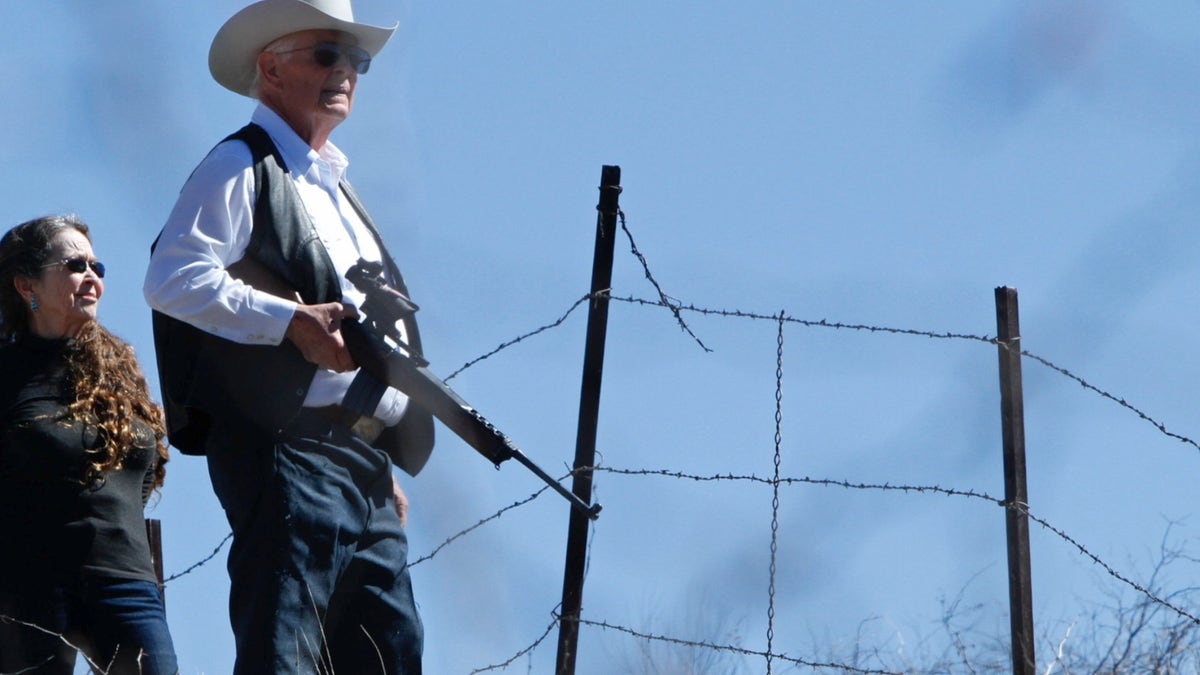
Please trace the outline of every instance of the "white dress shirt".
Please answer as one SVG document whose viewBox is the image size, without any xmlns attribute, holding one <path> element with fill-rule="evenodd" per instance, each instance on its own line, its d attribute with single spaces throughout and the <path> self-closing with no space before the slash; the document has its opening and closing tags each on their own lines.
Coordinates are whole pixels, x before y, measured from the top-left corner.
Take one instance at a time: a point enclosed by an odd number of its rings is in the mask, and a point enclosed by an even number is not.
<svg viewBox="0 0 1200 675">
<path fill-rule="evenodd" d="M 243 258 L 251 236 L 256 193 L 251 152 L 243 142 L 235 141 L 218 144 L 198 166 L 183 187 L 151 257 L 143 288 L 146 301 L 156 310 L 221 337 L 244 344 L 275 345 L 282 343 L 297 303 L 258 290 L 229 275 L 225 268 Z M 383 257 L 374 238 L 337 186 L 349 165 L 346 156 L 330 141 L 316 152 L 277 114 L 260 103 L 251 119 L 265 130 L 279 150 L 302 201 L 338 273 L 342 288 L 342 301 L 360 308 L 365 298 L 343 275 L 360 258 L 379 262 Z M 355 374 L 318 369 L 303 405 L 317 407 L 341 403 Z M 406 408 L 407 396 L 389 387 L 374 414 L 388 425 L 396 424 Z"/>
</svg>

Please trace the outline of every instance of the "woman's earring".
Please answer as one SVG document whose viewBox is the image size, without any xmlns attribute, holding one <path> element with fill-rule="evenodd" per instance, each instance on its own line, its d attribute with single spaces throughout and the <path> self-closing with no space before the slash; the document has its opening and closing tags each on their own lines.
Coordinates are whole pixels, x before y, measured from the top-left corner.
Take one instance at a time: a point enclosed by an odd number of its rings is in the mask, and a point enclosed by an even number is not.
<svg viewBox="0 0 1200 675">
<path fill-rule="evenodd" d="M 38 304 L 36 295 L 31 295 L 29 299 L 29 303 L 30 305 L 31 311 L 36 313 L 40 309 Z"/>
</svg>

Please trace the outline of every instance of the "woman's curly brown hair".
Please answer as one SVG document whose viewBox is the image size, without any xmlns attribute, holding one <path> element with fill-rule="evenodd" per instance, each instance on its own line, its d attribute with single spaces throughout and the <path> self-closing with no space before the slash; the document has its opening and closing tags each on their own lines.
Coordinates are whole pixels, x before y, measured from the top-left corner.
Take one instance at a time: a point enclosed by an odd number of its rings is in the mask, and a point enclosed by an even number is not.
<svg viewBox="0 0 1200 675">
<path fill-rule="evenodd" d="M 158 458 L 155 468 L 155 487 L 161 487 L 165 474 L 165 463 L 169 460 L 165 436 L 165 427 L 161 410 L 150 398 L 148 386 L 131 346 L 113 335 L 97 322 L 91 321 L 84 325 L 76 337 L 68 343 L 67 352 L 68 375 L 74 384 L 77 399 L 67 407 L 68 417 L 83 421 L 98 428 L 103 442 L 101 447 L 89 451 L 90 456 L 88 482 L 102 477 L 106 472 L 121 469 L 130 450 L 149 441 L 133 422 L 140 419 L 152 432 Z"/>
<path fill-rule="evenodd" d="M 68 406 L 67 418 L 81 421 L 99 428 L 102 446 L 93 450 L 85 482 L 90 483 L 102 478 L 105 472 L 122 468 L 129 451 L 138 445 L 145 445 L 149 438 L 140 438 L 134 420 L 141 420 L 152 431 L 159 460 L 155 468 L 156 488 L 162 485 L 168 456 L 162 410 L 151 399 L 145 378 L 135 358 L 132 347 L 110 333 L 96 321 L 87 323 L 67 346 L 67 372 L 75 393 L 75 401 Z M 54 239 L 65 230 L 74 229 L 91 240 L 88 226 L 75 215 L 43 217 L 20 224 L 0 238 L 0 341 L 9 342 L 23 338 L 30 330 L 29 309 L 14 288 L 14 278 L 18 276 L 37 277 L 50 256 Z"/>
</svg>

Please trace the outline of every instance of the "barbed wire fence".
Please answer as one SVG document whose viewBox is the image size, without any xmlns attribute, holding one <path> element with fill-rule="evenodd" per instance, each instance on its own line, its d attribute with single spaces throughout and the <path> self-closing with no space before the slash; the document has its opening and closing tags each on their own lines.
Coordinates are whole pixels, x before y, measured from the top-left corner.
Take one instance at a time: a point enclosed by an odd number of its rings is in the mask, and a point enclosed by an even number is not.
<svg viewBox="0 0 1200 675">
<path fill-rule="evenodd" d="M 784 370 L 784 330 L 787 326 L 975 343 L 1009 349 L 994 336 L 860 323 L 847 323 L 790 316 L 784 311 L 769 314 L 741 309 L 715 308 L 683 303 L 668 295 L 653 275 L 648 262 L 635 243 L 627 225 L 624 212 L 619 212 L 621 227 L 629 239 L 630 254 L 636 258 L 659 297 L 647 298 L 602 293 L 608 301 L 669 311 L 681 329 L 705 352 L 711 351 L 689 326 L 685 316 L 691 315 L 740 321 L 771 322 L 777 325 L 774 470 L 770 477 L 735 473 L 699 474 L 664 468 L 593 466 L 578 469 L 622 478 L 656 478 L 699 483 L 731 482 L 765 486 L 771 489 L 767 627 L 764 650 L 658 633 L 600 619 L 572 618 L 581 626 L 625 635 L 638 640 L 762 659 L 769 674 L 775 662 L 837 672 L 891 675 L 899 672 L 792 656 L 775 648 L 775 601 L 781 488 L 807 486 L 869 492 L 934 495 L 990 504 L 1008 510 L 1018 510 L 1118 584 L 1137 593 L 1148 602 L 1165 609 L 1189 624 L 1200 626 L 1200 617 L 1146 584 L 1140 583 L 1064 530 L 1031 511 L 1026 504 L 1013 504 L 982 491 L 925 484 L 864 482 L 833 478 L 783 475 L 781 460 Z M 1080 386 L 1084 391 L 1116 404 L 1166 437 L 1200 450 L 1200 442 L 1172 430 L 1145 410 L 1043 356 L 1021 349 L 1019 355 Z M 432 563 L 446 548 L 508 514 L 537 500 L 549 489 L 548 485 L 486 516 L 446 538 L 432 550 L 409 561 L 412 567 Z M 536 336 L 563 326 L 578 309 L 597 296 L 589 293 L 579 297 L 555 319 L 504 342 L 451 372 L 447 381 L 503 351 Z M 539 648 L 564 619 L 555 607 L 548 612 L 552 618 L 542 632 L 503 661 L 474 669 L 471 674 L 506 670 Z M 164 578 L 164 585 L 179 582 L 214 560 L 231 540 L 231 533 L 218 542 L 207 556 Z M 1 615 L 0 621 L 24 622 Z"/>
<path fill-rule="evenodd" d="M 770 479 L 752 475 L 717 474 L 701 475 L 666 469 L 596 466 L 580 469 L 626 477 L 658 477 L 699 482 L 744 482 L 766 485 L 772 489 L 766 650 L 752 650 L 739 646 L 653 633 L 602 620 L 577 619 L 581 625 L 621 633 L 640 640 L 761 658 L 769 674 L 775 661 L 811 668 L 853 673 L 894 673 L 888 670 L 862 668 L 846 663 L 825 662 L 794 657 L 774 649 L 774 628 L 777 540 L 780 505 L 779 491 L 782 486 L 805 485 L 842 488 L 848 490 L 929 494 L 986 502 L 1007 510 L 1018 511 L 1102 570 L 1108 577 L 1192 625 L 1200 626 L 1200 617 L 1169 599 L 1148 585 L 1139 582 L 1088 548 L 1085 544 L 1045 518 L 1033 513 L 1026 504 L 1016 504 L 980 491 L 930 485 L 854 482 L 840 479 L 784 476 L 780 472 L 784 337 L 784 325 L 888 335 L 971 342 L 1006 349 L 1014 347 L 989 335 L 790 317 L 784 312 L 768 314 L 738 309 L 722 309 L 685 304 L 669 296 L 656 279 L 628 229 L 624 212 L 620 212 L 621 226 L 629 239 L 630 252 L 641 263 L 646 277 L 657 291 L 658 299 L 605 294 L 610 301 L 669 310 L 681 328 L 706 352 L 711 351 L 686 323 L 685 314 L 753 321 L 768 321 L 778 323 L 774 474 Z M 1086 391 L 1114 403 L 1149 424 L 1163 436 L 1200 449 L 1200 443 L 1168 428 L 1166 424 L 1119 395 L 1102 388 L 1045 357 L 1020 348 L 1019 354 L 1082 387 Z M 554 619 L 540 636 L 501 663 L 475 669 L 472 674 L 505 669 L 539 647 L 562 617 L 554 613 Z M 544 331 L 562 325 L 568 316 L 592 296 L 584 295 L 555 321 L 508 342 L 463 367 L 469 367 L 509 346 Z"/>
</svg>

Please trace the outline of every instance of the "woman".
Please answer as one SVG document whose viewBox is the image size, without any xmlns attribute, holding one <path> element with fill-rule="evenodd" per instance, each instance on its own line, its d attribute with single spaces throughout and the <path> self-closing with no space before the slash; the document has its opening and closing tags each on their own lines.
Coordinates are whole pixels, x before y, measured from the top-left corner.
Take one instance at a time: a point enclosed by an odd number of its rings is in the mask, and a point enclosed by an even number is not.
<svg viewBox="0 0 1200 675">
<path fill-rule="evenodd" d="M 129 346 L 109 333 L 96 320 L 105 269 L 93 254 L 88 227 L 74 216 L 40 218 L 19 225 L 0 238 L 0 618 L 0 654 L 0 673 L 72 673 L 78 647 L 99 673 L 176 673 L 177 667 L 143 521 L 143 508 L 152 491 L 162 484 L 167 456 L 160 410 L 149 397 L 147 384 Z"/>
</svg>

